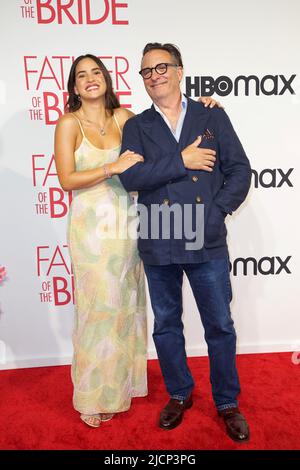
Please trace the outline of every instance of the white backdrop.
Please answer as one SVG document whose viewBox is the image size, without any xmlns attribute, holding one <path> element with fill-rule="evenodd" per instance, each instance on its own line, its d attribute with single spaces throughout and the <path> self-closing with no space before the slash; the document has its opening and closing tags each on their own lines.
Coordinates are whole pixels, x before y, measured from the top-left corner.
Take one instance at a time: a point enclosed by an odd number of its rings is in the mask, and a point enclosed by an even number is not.
<svg viewBox="0 0 300 470">
<path fill-rule="evenodd" d="M 253 0 L 249 2 L 237 0 L 217 0 L 211 5 L 201 0 L 151 0 L 18 0 L 0 0 L 0 34 L 1 64 L 0 87 L 0 186 L 1 196 L 0 265 L 6 265 L 8 277 L 0 286 L 0 365 L 1 369 L 70 363 L 72 354 L 71 333 L 73 321 L 72 276 L 66 241 L 66 226 L 69 196 L 60 190 L 52 158 L 54 125 L 63 107 L 63 99 L 72 58 L 87 52 L 100 56 L 111 72 L 121 103 L 139 113 L 150 104 L 138 73 L 142 49 L 147 42 L 174 42 L 182 51 L 186 75 L 181 88 L 194 96 L 194 92 L 211 94 L 215 86 L 215 95 L 224 105 L 250 159 L 254 173 L 251 191 L 246 201 L 233 217 L 227 218 L 228 238 L 233 269 L 231 274 L 234 294 L 232 310 L 238 336 L 238 352 L 290 351 L 300 347 L 299 244 L 299 175 L 300 83 L 299 79 L 300 5 L 299 0 Z M 207 354 L 199 317 L 189 286 L 184 282 L 184 319 L 188 355 Z M 149 306 L 149 357 L 156 357 L 151 337 L 152 313 Z"/>
</svg>

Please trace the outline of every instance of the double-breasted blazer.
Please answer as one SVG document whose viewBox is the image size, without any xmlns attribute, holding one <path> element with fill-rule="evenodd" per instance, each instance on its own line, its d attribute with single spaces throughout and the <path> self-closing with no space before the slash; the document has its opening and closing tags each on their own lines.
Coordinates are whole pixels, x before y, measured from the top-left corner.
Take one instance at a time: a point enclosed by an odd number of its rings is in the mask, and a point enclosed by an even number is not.
<svg viewBox="0 0 300 470">
<path fill-rule="evenodd" d="M 169 128 L 154 106 L 128 120 L 124 126 L 121 153 L 127 150 L 135 151 L 144 157 L 144 163 L 138 163 L 118 176 L 127 191 L 138 191 L 138 203 L 148 209 L 148 218 L 142 217 L 140 223 L 148 226 L 148 231 L 140 226 L 140 234 L 148 233 L 148 237 L 140 236 L 138 240 L 139 253 L 145 263 L 157 265 L 192 263 L 202 262 L 228 256 L 226 234 L 225 217 L 237 209 L 246 197 L 250 186 L 251 172 L 249 161 L 228 117 L 224 110 L 219 108 L 205 108 L 201 103 L 188 99 L 187 109 L 179 142 L 177 142 Z M 187 218 L 195 230 L 204 230 L 204 236 L 202 246 L 187 250 L 187 244 L 193 239 L 182 230 L 182 236 L 178 238 L 175 225 L 182 223 L 171 216 L 170 237 L 165 237 L 160 227 L 151 238 L 151 226 L 154 222 L 151 206 L 162 207 L 167 206 L 171 209 L 176 206 L 183 209 L 188 206 L 193 218 Z M 200 147 L 216 150 L 216 161 L 212 172 L 201 170 L 190 170 L 185 168 L 181 153 L 187 146 L 194 142 L 198 135 L 202 136 Z M 202 207 L 204 216 L 201 227 L 196 224 L 196 207 L 199 203 Z"/>
</svg>

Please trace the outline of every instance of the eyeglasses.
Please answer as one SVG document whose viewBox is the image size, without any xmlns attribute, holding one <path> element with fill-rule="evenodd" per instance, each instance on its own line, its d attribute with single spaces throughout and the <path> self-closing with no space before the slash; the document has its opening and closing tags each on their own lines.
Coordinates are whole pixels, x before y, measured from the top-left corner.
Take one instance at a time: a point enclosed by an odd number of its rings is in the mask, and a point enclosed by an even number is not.
<svg viewBox="0 0 300 470">
<path fill-rule="evenodd" d="M 166 63 L 159 63 L 161 64 L 157 64 L 155 67 L 149 68 L 145 68 L 140 70 L 139 73 L 142 77 L 144 79 L 148 79 L 152 77 L 153 69 L 157 74 L 161 75 L 165 74 L 167 71 L 168 67 L 179 67 L 179 65 L 178 64 Z"/>
</svg>

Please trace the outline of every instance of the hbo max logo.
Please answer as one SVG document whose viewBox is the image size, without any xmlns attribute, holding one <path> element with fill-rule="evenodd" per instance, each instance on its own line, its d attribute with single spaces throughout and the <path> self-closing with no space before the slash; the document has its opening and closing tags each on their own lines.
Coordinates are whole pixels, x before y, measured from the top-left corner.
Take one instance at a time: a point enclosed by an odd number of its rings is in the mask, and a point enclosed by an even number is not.
<svg viewBox="0 0 300 470">
<path fill-rule="evenodd" d="M 218 94 L 220 96 L 226 96 L 232 93 L 236 96 L 241 95 L 249 96 L 249 93 L 257 95 L 263 94 L 268 96 L 273 95 L 282 95 L 286 93 L 295 94 L 292 84 L 297 75 L 294 74 L 289 77 L 285 77 L 284 75 L 266 75 L 261 78 L 255 75 L 243 76 L 245 75 L 240 75 L 234 79 L 227 76 L 220 76 L 216 78 L 209 76 L 197 76 L 193 77 L 189 76 L 186 77 L 186 95 L 191 96 L 193 91 L 195 96 L 208 96 L 214 93 Z"/>
<path fill-rule="evenodd" d="M 257 276 L 258 274 L 265 275 L 277 275 L 282 273 L 291 274 L 291 271 L 288 264 L 293 256 L 288 256 L 284 259 L 278 256 L 269 257 L 265 256 L 258 260 L 254 257 L 242 258 L 241 257 L 237 258 L 232 262 L 230 264 L 230 269 L 233 275 L 236 276 L 239 274 L 243 274 L 244 276 L 251 275 Z"/>
<path fill-rule="evenodd" d="M 261 187 L 266 188 L 279 188 L 285 185 L 293 188 L 293 184 L 291 180 L 291 175 L 294 169 L 295 168 L 291 168 L 287 170 L 280 169 L 268 169 L 268 168 L 259 172 L 253 169 L 252 170 L 252 181 L 255 188 Z"/>
</svg>

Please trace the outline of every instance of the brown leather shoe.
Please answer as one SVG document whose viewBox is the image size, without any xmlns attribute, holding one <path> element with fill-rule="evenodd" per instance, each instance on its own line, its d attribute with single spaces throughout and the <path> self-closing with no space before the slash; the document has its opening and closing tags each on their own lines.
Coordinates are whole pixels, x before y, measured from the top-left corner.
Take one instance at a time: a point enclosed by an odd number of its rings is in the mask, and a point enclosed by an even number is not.
<svg viewBox="0 0 300 470">
<path fill-rule="evenodd" d="M 160 415 L 159 427 L 166 430 L 171 430 L 178 426 L 182 421 L 185 410 L 191 407 L 193 403 L 192 396 L 183 401 L 171 398 L 168 403 L 163 409 Z"/>
<path fill-rule="evenodd" d="M 218 413 L 223 419 L 225 423 L 227 433 L 230 438 L 237 442 L 244 442 L 249 440 L 250 433 L 248 425 L 246 420 L 244 416 L 242 415 L 237 407 L 234 407 L 222 410 L 219 410 Z"/>
</svg>

